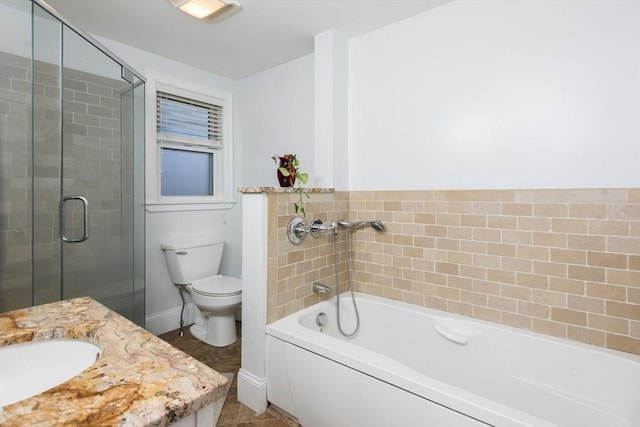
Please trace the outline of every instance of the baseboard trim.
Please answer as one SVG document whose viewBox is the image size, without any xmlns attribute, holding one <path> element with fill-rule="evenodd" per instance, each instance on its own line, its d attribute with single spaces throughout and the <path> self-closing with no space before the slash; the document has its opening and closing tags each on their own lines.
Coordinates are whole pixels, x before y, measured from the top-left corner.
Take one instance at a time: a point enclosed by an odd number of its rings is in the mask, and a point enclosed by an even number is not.
<svg viewBox="0 0 640 427">
<path fill-rule="evenodd" d="M 181 306 L 145 316 L 145 328 L 150 332 L 156 335 L 158 335 L 178 329 L 180 325 L 180 318 Z M 185 307 L 184 318 L 185 326 L 193 323 L 194 316 L 193 303 L 187 303 Z"/>
<path fill-rule="evenodd" d="M 267 407 L 267 383 L 266 378 L 260 378 L 245 370 L 241 369 L 238 374 L 237 385 L 238 401 L 251 409 L 258 414 L 263 413 Z"/>
</svg>

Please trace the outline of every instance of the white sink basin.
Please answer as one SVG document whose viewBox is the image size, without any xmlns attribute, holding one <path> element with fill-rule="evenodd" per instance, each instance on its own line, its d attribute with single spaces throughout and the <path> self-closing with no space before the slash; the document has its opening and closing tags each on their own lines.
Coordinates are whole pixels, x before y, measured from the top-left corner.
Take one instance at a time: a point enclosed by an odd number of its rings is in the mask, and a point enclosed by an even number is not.
<svg viewBox="0 0 640 427">
<path fill-rule="evenodd" d="M 76 340 L 60 339 L 35 341 L 0 347 L 0 407 L 14 403 L 43 392 L 67 381 L 80 373 L 96 362 L 101 353 L 101 348 L 91 343 Z"/>
</svg>

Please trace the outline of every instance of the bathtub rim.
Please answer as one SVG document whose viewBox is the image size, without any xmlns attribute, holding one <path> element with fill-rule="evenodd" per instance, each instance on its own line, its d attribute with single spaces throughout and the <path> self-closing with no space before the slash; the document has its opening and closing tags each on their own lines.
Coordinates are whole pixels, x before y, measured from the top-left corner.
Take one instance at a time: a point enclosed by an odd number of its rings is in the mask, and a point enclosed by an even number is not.
<svg viewBox="0 0 640 427">
<path fill-rule="evenodd" d="M 425 306 L 421 306 L 380 296 L 354 291 L 356 299 L 368 300 L 375 303 L 393 305 L 412 312 L 425 313 L 438 317 L 477 322 L 488 328 L 495 329 L 503 329 L 546 341 L 577 347 L 590 352 L 604 353 L 614 357 L 620 358 L 632 363 L 640 364 L 640 354 L 636 354 L 564 338 L 548 335 L 542 333 L 493 322 L 478 318 L 440 310 Z M 287 334 L 281 328 L 292 323 L 304 328 L 297 320 L 302 316 L 314 311 L 321 305 L 329 305 L 338 299 L 333 296 L 266 325 L 266 333 L 273 336 L 279 333 Z M 350 297 L 349 291 L 340 294 L 341 298 Z"/>
</svg>

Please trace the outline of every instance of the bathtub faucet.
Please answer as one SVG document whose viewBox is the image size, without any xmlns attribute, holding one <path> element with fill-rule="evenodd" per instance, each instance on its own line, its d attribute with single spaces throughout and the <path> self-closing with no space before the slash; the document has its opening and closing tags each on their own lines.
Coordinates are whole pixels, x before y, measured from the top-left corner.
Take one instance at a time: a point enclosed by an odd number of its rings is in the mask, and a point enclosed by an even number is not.
<svg viewBox="0 0 640 427">
<path fill-rule="evenodd" d="M 330 232 L 337 236 L 338 231 L 338 224 L 335 220 L 325 225 L 320 219 L 315 219 L 308 224 L 304 223 L 304 219 L 296 215 L 290 221 L 287 226 L 287 237 L 292 244 L 297 245 L 310 233 L 314 238 Z"/>
<path fill-rule="evenodd" d="M 316 293 L 323 294 L 327 294 L 331 293 L 331 289 L 327 286 L 319 282 L 314 282 L 312 286 L 313 292 Z"/>
<path fill-rule="evenodd" d="M 332 221 L 328 224 L 324 224 L 321 220 L 316 219 L 311 222 L 309 228 L 309 232 L 313 237 L 317 237 L 328 232 L 332 232 L 337 235 L 338 230 L 338 226 L 336 221 Z"/>
</svg>

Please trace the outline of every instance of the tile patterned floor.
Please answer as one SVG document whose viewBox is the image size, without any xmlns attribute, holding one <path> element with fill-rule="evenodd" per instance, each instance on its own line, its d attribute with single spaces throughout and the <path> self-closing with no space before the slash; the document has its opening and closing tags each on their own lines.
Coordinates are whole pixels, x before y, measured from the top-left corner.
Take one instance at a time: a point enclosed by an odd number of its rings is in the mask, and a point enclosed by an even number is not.
<svg viewBox="0 0 640 427">
<path fill-rule="evenodd" d="M 240 368 L 241 346 L 240 338 L 232 345 L 219 348 L 207 345 L 197 339 L 190 334 L 189 329 L 185 327 L 184 336 L 179 336 L 179 330 L 173 331 L 160 335 L 159 337 L 217 371 L 221 373 L 230 372 L 234 373 L 234 379 L 216 427 L 298 427 L 298 424 L 276 410 L 270 407 L 262 414 L 258 415 L 250 409 L 237 401 L 237 375 Z M 240 322 L 236 325 L 240 336 Z"/>
</svg>

